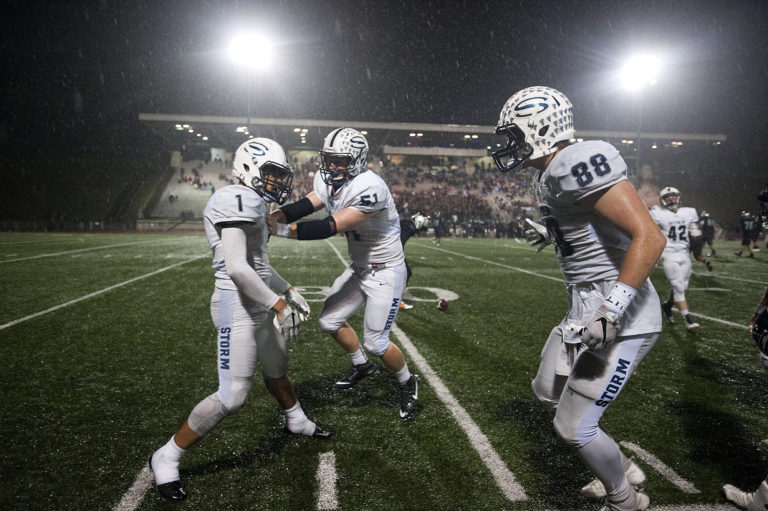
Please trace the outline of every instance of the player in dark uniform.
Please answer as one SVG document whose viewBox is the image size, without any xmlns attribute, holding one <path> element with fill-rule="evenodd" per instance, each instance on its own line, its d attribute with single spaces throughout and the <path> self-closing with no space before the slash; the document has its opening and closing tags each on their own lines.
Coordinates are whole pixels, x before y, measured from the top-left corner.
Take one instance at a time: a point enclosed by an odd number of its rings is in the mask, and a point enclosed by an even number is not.
<svg viewBox="0 0 768 511">
<path fill-rule="evenodd" d="M 740 257 L 746 248 L 749 252 L 749 257 L 754 259 L 754 255 L 752 247 L 753 234 L 756 224 L 755 220 L 750 213 L 746 211 L 742 211 L 739 223 L 742 234 L 742 242 L 740 250 L 734 254 Z"/>
<path fill-rule="evenodd" d="M 715 229 L 715 223 L 708 212 L 702 212 L 700 222 L 702 233 L 702 239 L 705 244 L 709 245 L 710 249 L 708 256 L 714 256 L 716 252 L 713 246 L 714 237 Z"/>
<path fill-rule="evenodd" d="M 420 213 L 417 213 L 410 218 L 400 219 L 400 237 L 401 243 L 404 247 L 409 238 L 418 233 L 428 223 L 428 218 Z M 406 281 L 406 288 L 413 273 L 406 257 L 405 262 L 407 274 Z M 409 309 L 413 308 L 413 305 L 408 304 L 401 300 L 400 305 L 400 309 Z"/>
</svg>

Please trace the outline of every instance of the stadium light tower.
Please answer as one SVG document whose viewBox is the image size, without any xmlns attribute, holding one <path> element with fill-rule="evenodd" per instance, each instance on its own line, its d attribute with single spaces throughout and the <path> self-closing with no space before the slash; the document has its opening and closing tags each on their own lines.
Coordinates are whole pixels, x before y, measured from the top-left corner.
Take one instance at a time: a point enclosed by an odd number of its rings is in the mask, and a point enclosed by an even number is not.
<svg viewBox="0 0 768 511">
<path fill-rule="evenodd" d="M 230 42 L 228 49 L 228 53 L 231 61 L 235 64 L 246 69 L 248 78 L 247 107 L 247 124 L 248 132 L 250 132 L 251 102 L 252 87 L 255 73 L 263 72 L 269 68 L 272 58 L 272 46 L 268 38 L 263 33 L 255 32 L 244 32 L 235 36 Z"/>
<path fill-rule="evenodd" d="M 640 168 L 641 143 L 640 139 L 642 126 L 642 106 L 640 97 L 642 90 L 647 86 L 654 86 L 657 82 L 660 66 L 658 59 L 651 55 L 645 54 L 639 54 L 631 57 L 627 60 L 620 73 L 621 78 L 624 88 L 632 93 L 637 110 L 637 136 L 636 171 L 639 175 Z"/>
</svg>

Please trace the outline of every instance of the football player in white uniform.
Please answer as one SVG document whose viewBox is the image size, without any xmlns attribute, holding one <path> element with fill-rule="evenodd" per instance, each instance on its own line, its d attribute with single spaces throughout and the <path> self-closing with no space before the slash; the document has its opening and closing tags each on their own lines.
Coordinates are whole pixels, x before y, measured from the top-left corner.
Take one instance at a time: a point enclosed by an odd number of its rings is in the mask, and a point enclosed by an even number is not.
<svg viewBox="0 0 768 511">
<path fill-rule="evenodd" d="M 651 210 L 651 215 L 668 240 L 662 256 L 664 273 L 672 288 L 669 299 L 661 305 L 668 322 L 674 323 L 672 308 L 674 302 L 683 318 L 688 331 L 695 333 L 701 326 L 691 319 L 685 295 L 689 282 L 692 270 L 692 265 L 689 254 L 690 250 L 691 237 L 696 233 L 701 234 L 698 224 L 698 214 L 694 208 L 686 207 L 680 207 L 680 191 L 676 188 L 667 186 L 660 191 L 659 198 L 661 207 L 654 206 Z"/>
<path fill-rule="evenodd" d="M 559 90 L 538 86 L 524 89 L 511 96 L 501 111 L 495 134 L 507 136 L 506 144 L 492 154 L 501 172 L 516 171 L 526 167 L 535 167 L 534 186 L 537 204 L 544 225 L 532 224 L 539 233 L 538 243 L 553 243 L 564 279 L 570 308 L 566 316 L 552 331 L 542 351 L 540 366 L 531 388 L 538 399 L 556 408 L 554 427 L 559 437 L 574 447 L 597 479 L 581 489 L 583 494 L 595 497 L 607 496 L 606 510 L 633 511 L 649 507 L 649 497 L 633 487 L 646 479 L 642 470 L 622 454 L 616 443 L 600 426 L 601 416 L 622 390 L 638 365 L 657 342 L 661 329 L 661 315 L 658 296 L 648 277 L 662 252 L 665 241 L 638 194 L 627 179 L 625 162 L 613 146 L 603 141 L 587 141 L 570 145 L 574 134 L 572 104 Z"/>
<path fill-rule="evenodd" d="M 763 511 L 768 509 L 768 476 L 758 487 L 754 492 L 745 492 L 729 484 L 724 485 L 723 491 L 727 499 L 733 502 L 742 508 L 748 511 Z M 759 350 L 762 362 L 768 368 L 768 288 L 766 292 L 755 310 L 748 326 L 751 334 L 756 343 Z"/>
<path fill-rule="evenodd" d="M 168 500 L 183 500 L 186 496 L 180 481 L 178 466 L 182 454 L 212 429 L 226 416 L 237 411 L 243 406 L 252 386 L 257 361 L 261 363 L 262 375 L 267 388 L 286 415 L 286 430 L 290 433 L 322 438 L 331 436 L 305 415 L 295 395 L 291 381 L 287 375 L 288 359 L 286 340 L 298 336 L 301 322 L 311 313 L 306 300 L 270 266 L 267 251 L 266 203 L 276 202 L 282 205 L 290 194 L 293 172 L 279 143 L 265 138 L 254 138 L 243 143 L 235 152 L 233 175 L 240 183 L 222 188 L 212 195 L 204 211 L 204 227 L 212 250 L 215 285 L 210 306 L 211 315 L 217 331 L 219 389 L 197 404 L 186 421 L 170 440 L 150 457 L 150 465 L 160 494 Z"/>
<path fill-rule="evenodd" d="M 361 379 L 378 373 L 378 366 L 368 360 L 365 351 L 379 356 L 386 366 L 396 374 L 401 390 L 400 418 L 405 421 L 413 419 L 418 413 L 418 377 L 410 372 L 400 349 L 389 340 L 389 333 L 398 311 L 407 278 L 403 248 L 400 239 L 400 224 L 394 201 L 386 184 L 378 175 L 366 169 L 368 142 L 362 134 L 352 128 L 337 128 L 327 135 L 321 153 L 321 167 L 314 177 L 314 190 L 305 197 L 274 212 L 270 231 L 276 235 L 302 240 L 323 239 L 345 232 L 352 265 L 334 282 L 319 318 L 319 325 L 351 356 L 352 368 L 334 385 L 340 389 L 352 389 Z M 364 306 L 363 351 L 357 334 L 346 321 Z M 324 207 L 330 215 L 321 220 L 292 223 Z"/>
</svg>

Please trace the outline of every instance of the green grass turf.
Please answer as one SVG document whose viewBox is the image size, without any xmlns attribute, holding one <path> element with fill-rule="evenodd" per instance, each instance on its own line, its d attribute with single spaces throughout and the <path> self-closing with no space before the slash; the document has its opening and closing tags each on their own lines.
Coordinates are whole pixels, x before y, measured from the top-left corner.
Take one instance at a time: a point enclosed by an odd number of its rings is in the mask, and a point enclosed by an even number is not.
<svg viewBox="0 0 768 511">
<path fill-rule="evenodd" d="M 578 496 L 578 488 L 592 478 L 574 452 L 558 441 L 551 425 L 553 413 L 535 401 L 529 388 L 545 338 L 567 309 L 564 288 L 551 248 L 540 254 L 515 240 L 444 239 L 438 248 L 428 239 L 411 239 L 405 252 L 415 273 L 410 283 L 412 310 L 401 311 L 396 322 L 485 435 L 530 498 L 514 504 L 506 500 L 458 424 L 427 383 L 419 393 L 425 409 L 413 423 L 404 424 L 397 418 L 398 396 L 394 376 L 384 372 L 347 392 L 334 392 L 332 385 L 350 363 L 339 347 L 311 321 L 299 340 L 291 344 L 291 377 L 303 406 L 310 416 L 334 432 L 334 438 L 325 442 L 285 437 L 275 403 L 258 379 L 243 411 L 225 421 L 182 459 L 181 474 L 190 497 L 179 509 L 315 509 L 318 489 L 315 477 L 320 453 L 335 452 L 339 508 L 347 510 L 444 509 L 577 510 L 598 509 L 601 504 Z M 108 509 L 116 505 L 135 480 L 152 451 L 168 440 L 198 401 L 216 389 L 215 338 L 208 308 L 213 279 L 208 248 L 202 236 L 0 233 L 0 326 L 183 261 L 187 263 L 0 330 L 0 355 L 3 359 L 0 470 L 0 506 L 4 509 Z M 766 375 L 747 330 L 708 318 L 745 325 L 768 282 L 768 252 L 760 251 L 755 259 L 735 258 L 735 242 L 719 242 L 712 274 L 696 261 L 687 301 L 702 327 L 698 335 L 687 334 L 678 315 L 603 420 L 615 439 L 630 441 L 651 452 L 701 491 L 687 495 L 645 464 L 652 504 L 723 503 L 719 488 L 726 482 L 754 489 L 768 466 Z M 294 285 L 304 287 L 316 320 L 324 291 L 344 269 L 328 242 L 299 242 L 271 240 L 271 264 Z M 458 294 L 445 313 L 435 309 L 436 294 L 423 288 L 439 288 Z M 168 507 L 151 488 L 137 508 L 159 509 Z M 659 268 L 651 276 L 662 298 L 670 289 Z M 332 245 L 346 255 L 344 239 L 333 238 Z M 361 313 L 350 322 L 360 331 Z"/>
</svg>

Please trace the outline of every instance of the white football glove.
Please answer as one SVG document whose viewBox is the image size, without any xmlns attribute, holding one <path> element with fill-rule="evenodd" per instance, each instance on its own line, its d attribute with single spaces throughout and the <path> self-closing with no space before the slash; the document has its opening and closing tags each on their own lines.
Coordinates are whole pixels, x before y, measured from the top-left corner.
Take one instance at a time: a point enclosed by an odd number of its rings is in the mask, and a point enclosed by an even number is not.
<svg viewBox="0 0 768 511">
<path fill-rule="evenodd" d="M 310 317 L 310 306 L 304 297 L 293 288 L 290 288 L 284 295 L 286 301 L 299 315 L 301 321 L 304 322 Z"/>
<path fill-rule="evenodd" d="M 542 225 L 527 218 L 525 220 L 532 228 L 525 231 L 526 240 L 531 243 L 532 246 L 538 246 L 537 253 L 539 253 L 548 245 L 552 244 L 553 241 L 547 229 Z"/>
<path fill-rule="evenodd" d="M 590 349 L 600 350 L 611 345 L 614 341 L 620 328 L 617 312 L 612 311 L 604 305 L 603 303 L 584 327 L 581 333 L 582 342 Z"/>
<path fill-rule="evenodd" d="M 298 338 L 301 332 L 301 320 L 300 315 L 289 305 L 288 305 L 280 312 L 276 312 L 274 317 L 273 324 L 276 329 L 289 340 L 294 340 Z"/>
</svg>

